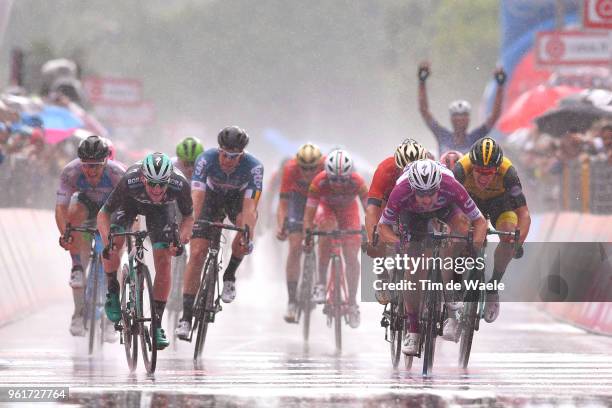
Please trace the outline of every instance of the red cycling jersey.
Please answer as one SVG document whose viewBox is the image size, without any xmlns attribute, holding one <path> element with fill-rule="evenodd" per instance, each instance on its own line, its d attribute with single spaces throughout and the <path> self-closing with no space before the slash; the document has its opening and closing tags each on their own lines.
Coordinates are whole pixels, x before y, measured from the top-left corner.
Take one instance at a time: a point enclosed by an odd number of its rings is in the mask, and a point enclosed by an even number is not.
<svg viewBox="0 0 612 408">
<path fill-rule="evenodd" d="M 335 208 L 340 207 L 346 207 L 355 202 L 355 198 L 358 197 L 363 201 L 367 196 L 367 186 L 363 178 L 358 174 L 353 172 L 350 177 L 343 182 L 332 183 L 327 175 L 325 171 L 321 171 L 311 182 L 308 192 L 307 207 L 316 207 L 320 202 Z"/>
<path fill-rule="evenodd" d="M 284 164 L 282 172 L 283 175 L 280 190 L 280 194 L 281 198 L 288 198 L 291 193 L 295 193 L 307 197 L 309 186 L 314 177 L 323 169 L 323 161 L 317 168 L 317 170 L 305 174 L 298 164 L 295 158 L 289 160 Z"/>
<path fill-rule="evenodd" d="M 392 155 L 381 162 L 378 166 L 374 174 L 368 194 L 368 204 L 372 204 L 379 207 L 382 207 L 382 202 L 387 201 L 395 185 L 397 180 L 402 173 L 402 169 L 398 168 Z"/>
</svg>

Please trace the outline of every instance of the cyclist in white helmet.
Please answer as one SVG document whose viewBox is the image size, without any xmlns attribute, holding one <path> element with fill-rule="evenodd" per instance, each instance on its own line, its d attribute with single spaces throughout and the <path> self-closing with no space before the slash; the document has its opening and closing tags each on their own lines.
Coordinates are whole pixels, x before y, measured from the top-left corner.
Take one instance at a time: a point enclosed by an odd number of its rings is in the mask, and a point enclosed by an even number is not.
<svg viewBox="0 0 612 408">
<path fill-rule="evenodd" d="M 467 234 L 467 227 L 463 221 L 462 214 L 468 217 L 474 229 L 474 246 L 480 246 L 484 240 L 487 224 L 485 219 L 464 187 L 456 180 L 451 172 L 440 164 L 429 159 L 412 162 L 398 181 L 391 193 L 379 224 L 381 242 L 393 244 L 400 244 L 400 237 L 392 227 L 399 224 L 403 235 L 401 243 L 408 246 L 408 254 L 416 256 L 426 253 L 428 248 L 423 246 L 419 233 L 427 232 L 433 227 L 432 220 L 437 219 L 447 224 L 455 234 Z M 419 321 L 418 316 L 420 300 L 420 289 L 417 284 L 417 289 L 404 299 L 407 332 L 402 347 L 403 352 L 408 355 L 414 355 L 418 352 L 419 342 Z M 444 339 L 457 341 L 458 327 L 456 320 L 448 319 L 444 326 Z M 406 274 L 405 279 L 425 279 L 423 270 Z M 448 303 L 449 307 L 460 308 L 459 302 Z M 446 273 L 446 280 L 451 277 Z"/>
<path fill-rule="evenodd" d="M 194 221 L 190 183 L 180 171 L 175 171 L 170 158 L 162 153 L 153 153 L 146 156 L 144 160 L 130 167 L 106 201 L 97 216 L 98 227 L 105 246 L 111 256 L 121 250 L 125 239 L 115 239 L 113 248 L 108 248 L 108 236 L 111 229 L 111 213 L 113 216 L 112 229 L 125 230 L 129 228 L 137 215 L 145 215 L 147 229 L 152 245 L 155 270 L 154 294 L 155 312 L 161 322 L 170 290 L 170 273 L 171 255 L 177 251 L 165 230 L 173 220 L 169 214 L 170 204 L 176 203 L 182 216 L 178 232 L 180 243 L 184 245 L 189 242 Z M 119 282 L 117 278 L 117 270 L 119 266 L 119 260 L 104 265 L 108 281 L 107 301 L 105 305 L 105 311 L 109 321 L 118 322 L 121 318 L 119 298 Z M 163 329 L 157 327 L 155 335 L 158 350 L 166 348 L 169 344 Z"/>
<path fill-rule="evenodd" d="M 442 154 L 450 150 L 456 150 L 466 153 L 475 141 L 487 135 L 501 115 L 503 98 L 503 91 L 506 78 L 506 74 L 502 67 L 496 69 L 493 74 L 497 85 L 496 93 L 492 111 L 484 123 L 470 132 L 468 132 L 471 111 L 471 107 L 470 103 L 464 100 L 458 100 L 454 101 L 449 105 L 449 109 L 452 131 L 442 126 L 432 115 L 429 109 L 428 100 L 426 89 L 426 80 L 430 76 L 431 72 L 429 63 L 425 61 L 419 64 L 418 69 L 418 78 L 419 82 L 418 93 L 418 100 L 420 113 L 426 124 L 430 129 L 438 141 L 439 145 L 439 153 Z"/>
<path fill-rule="evenodd" d="M 364 208 L 368 189 L 366 184 L 362 177 L 354 171 L 353 160 L 345 150 L 338 149 L 329 153 L 325 161 L 324 168 L 311 182 L 308 192 L 303 225 L 305 231 L 312 230 L 315 222 L 320 230 L 329 231 L 336 229 L 345 230 L 360 230 L 360 220 L 358 204 L 356 198 L 358 198 Z M 360 325 L 360 314 L 356 298 L 359 282 L 360 265 L 358 255 L 360 247 L 360 237 L 356 235 L 349 235 L 342 238 L 343 242 L 343 256 L 345 261 L 348 290 L 349 313 L 348 318 L 349 325 L 354 329 Z M 314 290 L 313 300 L 318 303 L 323 303 L 325 299 L 325 287 L 327 279 L 327 271 L 330 258 L 330 238 L 320 237 L 319 242 L 319 277 Z"/>
</svg>

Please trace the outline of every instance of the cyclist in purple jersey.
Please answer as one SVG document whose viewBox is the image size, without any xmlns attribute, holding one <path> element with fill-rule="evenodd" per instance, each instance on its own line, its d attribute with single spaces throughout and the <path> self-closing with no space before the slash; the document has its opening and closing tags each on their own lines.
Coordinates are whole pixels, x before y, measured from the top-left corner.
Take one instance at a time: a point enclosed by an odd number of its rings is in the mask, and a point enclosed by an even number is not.
<svg viewBox="0 0 612 408">
<path fill-rule="evenodd" d="M 464 216 L 468 217 L 474 229 L 474 245 L 480 247 L 485 237 L 487 225 L 486 220 L 465 189 L 453 176 L 451 172 L 438 163 L 428 159 L 416 161 L 408 165 L 404 173 L 398 180 L 390 195 L 378 225 L 382 242 L 400 244 L 400 237 L 393 231 L 393 226 L 399 224 L 400 228 L 410 234 L 428 231 L 432 226 L 431 221 L 435 218 L 447 224 L 453 233 L 466 235 L 468 226 L 463 221 Z M 409 356 L 418 352 L 419 338 L 419 325 L 418 314 L 420 299 L 420 289 L 418 285 L 416 291 L 405 297 L 406 321 L 407 332 L 403 342 L 402 351 Z M 448 318 L 444 326 L 444 338 L 456 340 L 458 325 L 456 319 Z M 419 271 L 412 271 L 404 278 L 409 279 L 422 278 L 423 268 Z M 461 307 L 460 302 L 447 302 L 449 308 L 457 309 Z M 411 240 L 408 249 L 418 245 Z M 450 279 L 449 273 L 445 273 L 445 282 Z"/>
<path fill-rule="evenodd" d="M 469 133 L 468 128 L 470 118 L 471 106 L 467 101 L 459 100 L 452 102 L 449 106 L 450 117 L 453 130 L 452 131 L 440 125 L 438 121 L 434 119 L 429 109 L 428 100 L 426 89 L 426 81 L 430 74 L 430 66 L 428 62 L 422 62 L 418 68 L 418 77 L 419 81 L 418 94 L 419 110 L 425 122 L 436 138 L 439 144 L 439 153 L 440 155 L 450 150 L 457 150 L 464 153 L 468 151 L 474 142 L 479 139 L 486 136 L 491 130 L 501 114 L 502 108 L 504 83 L 506 79 L 506 74 L 503 68 L 497 68 L 494 72 L 494 76 L 497 86 L 493 108 L 489 116 L 483 124 Z"/>
<path fill-rule="evenodd" d="M 78 336 L 85 335 L 83 314 L 84 310 L 84 290 L 85 282 L 83 262 L 80 254 L 88 254 L 88 243 L 82 239 L 81 234 L 75 234 L 68 243 L 62 239 L 68 222 L 75 227 L 87 222 L 91 226 L 95 226 L 95 218 L 101 206 L 122 177 L 125 172 L 125 168 L 112 160 L 108 160 L 109 151 L 106 142 L 98 136 L 92 134 L 81 142 L 78 149 L 78 158 L 67 164 L 61 173 L 55 212 L 56 223 L 60 234 L 60 246 L 69 251 L 72 259 L 72 265 L 69 284 L 72 288 L 75 307 L 70 329 L 71 334 Z M 114 330 L 109 329 L 109 333 L 103 337 L 109 340 L 115 339 Z"/>
</svg>

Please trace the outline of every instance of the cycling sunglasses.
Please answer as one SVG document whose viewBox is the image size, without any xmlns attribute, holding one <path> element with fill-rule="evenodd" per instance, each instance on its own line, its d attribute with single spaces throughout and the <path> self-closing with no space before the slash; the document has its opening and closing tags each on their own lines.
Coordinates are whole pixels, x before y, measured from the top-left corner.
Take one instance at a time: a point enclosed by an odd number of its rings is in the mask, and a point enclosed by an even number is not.
<svg viewBox="0 0 612 408">
<path fill-rule="evenodd" d="M 439 190 L 440 189 L 432 189 L 430 190 L 424 190 L 426 191 L 419 190 L 415 190 L 415 194 L 420 197 L 430 197 L 436 194 Z"/>
<path fill-rule="evenodd" d="M 82 167 L 90 169 L 92 169 L 104 166 L 105 162 L 103 161 L 101 162 L 83 162 L 81 163 Z"/>
<path fill-rule="evenodd" d="M 232 160 L 233 160 L 243 155 L 244 152 L 229 152 L 221 148 L 219 148 L 219 152 L 226 158 Z"/>
<path fill-rule="evenodd" d="M 163 188 L 167 186 L 168 185 L 168 181 L 157 181 L 153 180 L 145 179 L 147 184 L 152 188 L 160 187 Z"/>
<path fill-rule="evenodd" d="M 488 167 L 474 166 L 474 171 L 475 171 L 481 174 L 487 175 L 491 175 L 496 173 L 498 169 L 495 167 Z"/>
</svg>

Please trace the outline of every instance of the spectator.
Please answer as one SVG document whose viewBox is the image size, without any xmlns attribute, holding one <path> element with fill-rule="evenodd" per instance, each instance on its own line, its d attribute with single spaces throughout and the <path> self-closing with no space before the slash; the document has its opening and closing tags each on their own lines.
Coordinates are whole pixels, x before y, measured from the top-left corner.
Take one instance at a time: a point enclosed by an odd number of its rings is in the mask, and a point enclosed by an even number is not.
<svg viewBox="0 0 612 408">
<path fill-rule="evenodd" d="M 492 112 L 485 122 L 479 127 L 468 133 L 468 127 L 470 119 L 471 107 L 467 101 L 459 100 L 452 102 L 449 107 L 451 123 L 453 130 L 451 131 L 441 126 L 438 121 L 434 119 L 429 109 L 426 88 L 426 81 L 431 73 L 429 62 L 422 62 L 418 68 L 418 77 L 419 81 L 418 94 L 419 109 L 423 119 L 436 138 L 439 144 L 439 151 L 440 155 L 450 150 L 457 150 L 466 153 L 475 141 L 487 135 L 491 130 L 501 114 L 503 97 L 503 90 L 506 79 L 506 74 L 502 67 L 498 68 L 494 71 L 494 77 L 497 83 L 497 88 Z"/>
</svg>

